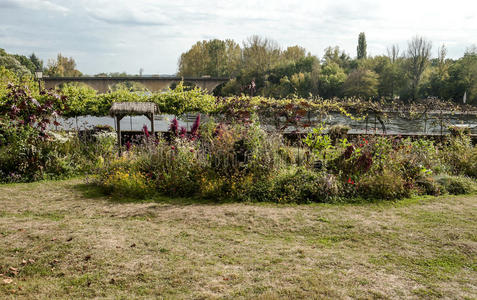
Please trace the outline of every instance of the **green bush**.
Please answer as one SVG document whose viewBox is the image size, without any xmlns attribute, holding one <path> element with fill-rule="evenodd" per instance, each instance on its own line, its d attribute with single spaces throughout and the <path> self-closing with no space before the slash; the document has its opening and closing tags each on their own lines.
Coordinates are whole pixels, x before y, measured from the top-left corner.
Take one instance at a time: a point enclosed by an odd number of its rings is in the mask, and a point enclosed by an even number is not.
<svg viewBox="0 0 477 300">
<path fill-rule="evenodd" d="M 436 182 L 437 181 L 443 188 L 446 191 L 450 194 L 456 195 L 463 194 L 468 194 L 472 193 L 476 191 L 476 182 L 472 179 L 467 177 L 459 176 L 451 176 L 445 175 L 437 178 Z"/>
<path fill-rule="evenodd" d="M 434 178 L 430 177 L 423 177 L 425 178 L 421 178 L 416 181 L 416 185 L 419 194 L 430 195 L 437 196 L 442 194 L 445 190 Z"/>
<path fill-rule="evenodd" d="M 108 193 L 120 197 L 143 198 L 157 193 L 148 177 L 143 173 L 136 169 L 134 164 L 125 156 L 116 160 L 115 160 L 106 167 L 101 169 L 98 176 L 96 178 L 96 183 Z"/>
<path fill-rule="evenodd" d="M 278 176 L 274 185 L 273 193 L 277 203 L 299 203 L 322 202 L 331 202 L 339 198 L 340 185 L 335 176 L 331 175 L 332 174 L 319 173 L 303 168 L 299 168 L 295 170 L 290 170 Z"/>
<path fill-rule="evenodd" d="M 390 170 L 385 169 L 381 174 L 377 174 L 363 177 L 361 181 L 358 184 L 358 192 L 361 197 L 368 199 L 378 199 L 388 200 L 399 199 L 410 196 L 411 192 L 410 187 L 406 187 L 406 183 L 403 178 L 399 174 L 394 172 Z"/>
<path fill-rule="evenodd" d="M 477 178 L 477 148 L 471 144 L 471 140 L 469 136 L 464 135 L 462 136 L 452 137 L 448 142 L 443 148 L 441 152 L 442 160 L 446 162 L 446 167 L 448 172 L 454 175 L 465 175 L 470 177 Z"/>
</svg>

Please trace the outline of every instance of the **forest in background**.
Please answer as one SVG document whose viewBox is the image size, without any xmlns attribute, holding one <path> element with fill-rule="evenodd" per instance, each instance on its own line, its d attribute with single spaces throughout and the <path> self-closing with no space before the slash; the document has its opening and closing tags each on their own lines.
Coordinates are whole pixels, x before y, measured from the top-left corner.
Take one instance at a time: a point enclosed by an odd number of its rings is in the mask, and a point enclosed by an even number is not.
<svg viewBox="0 0 477 300">
<path fill-rule="evenodd" d="M 341 98 L 355 97 L 363 99 L 381 100 L 398 99 L 406 101 L 432 97 L 462 103 L 465 94 L 467 103 L 473 104 L 477 102 L 477 49 L 474 45 L 468 48 L 463 56 L 457 59 L 448 58 L 445 45 L 438 46 L 438 57 L 432 57 L 432 43 L 421 36 L 415 36 L 409 41 L 406 49 L 401 49 L 396 45 L 390 45 L 386 54 L 373 56 L 367 55 L 367 46 L 365 33 L 360 33 L 357 40 L 356 57 L 352 57 L 338 46 L 326 48 L 323 57 L 319 58 L 300 46 L 291 46 L 284 49 L 275 41 L 255 35 L 248 38 L 241 45 L 233 40 L 221 40 L 217 39 L 198 41 L 187 51 L 180 55 L 177 75 L 184 77 L 199 77 L 204 76 L 233 78 L 228 82 L 218 87 L 213 93 L 218 96 L 228 96 L 244 94 L 276 98 L 302 97 Z M 12 70 L 18 75 L 27 75 L 41 69 L 46 76 L 83 76 L 77 68 L 74 58 L 58 55 L 56 59 L 50 59 L 46 65 L 34 53 L 29 56 L 9 54 L 0 48 L 0 65 Z M 95 76 L 128 76 L 125 72 L 95 74 Z M 140 69 L 139 76 L 143 75 Z"/>
</svg>

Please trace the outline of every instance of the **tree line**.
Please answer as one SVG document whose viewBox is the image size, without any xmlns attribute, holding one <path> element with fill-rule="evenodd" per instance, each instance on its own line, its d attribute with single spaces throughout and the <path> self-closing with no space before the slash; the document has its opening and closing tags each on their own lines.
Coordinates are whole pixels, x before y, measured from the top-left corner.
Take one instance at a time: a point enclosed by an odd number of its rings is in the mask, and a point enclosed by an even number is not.
<svg viewBox="0 0 477 300">
<path fill-rule="evenodd" d="M 84 75 L 80 71 L 76 69 L 76 61 L 71 57 L 66 57 L 59 53 L 55 59 L 50 59 L 46 64 L 33 53 L 29 56 L 7 53 L 4 49 L 0 48 L 0 66 L 4 66 L 5 68 L 14 72 L 18 76 L 29 76 L 34 74 L 38 71 L 42 71 L 44 75 L 62 77 L 76 77 Z"/>
<path fill-rule="evenodd" d="M 409 41 L 406 49 L 400 49 L 398 45 L 389 46 L 386 54 L 373 56 L 367 55 L 367 46 L 365 33 L 360 33 L 354 58 L 337 46 L 325 48 L 323 57 L 319 58 L 298 45 L 283 49 L 273 40 L 255 35 L 248 38 L 241 45 L 233 40 L 221 40 L 217 39 L 198 41 L 187 51 L 181 54 L 178 63 L 178 76 L 195 77 L 207 76 L 232 78 L 229 82 L 218 87 L 214 92 L 217 96 L 248 95 L 258 95 L 266 97 L 281 98 L 297 97 L 308 98 L 312 97 L 333 98 L 355 97 L 365 99 L 394 99 L 399 98 L 405 101 L 411 101 L 421 98 L 435 97 L 447 101 L 462 102 L 465 96 L 467 103 L 477 103 L 477 46 L 468 47 L 463 56 L 457 59 L 448 58 L 445 45 L 439 46 L 437 58 L 431 56 L 432 46 L 431 42 L 420 36 L 415 36 Z M 83 75 L 76 67 L 76 61 L 59 53 L 55 59 L 49 59 L 46 65 L 33 53 L 29 56 L 9 54 L 0 48 L 0 66 L 13 71 L 19 76 L 30 75 L 41 69 L 46 76 L 63 76 L 74 77 Z M 99 73 L 94 76 L 136 76 L 124 73 Z M 127 88 L 134 89 L 134 85 Z"/>
<path fill-rule="evenodd" d="M 323 98 L 344 97 L 356 97 L 368 99 L 394 99 L 398 98 L 407 101 L 431 97 L 460 102 L 466 94 L 467 103 L 477 103 L 477 48 L 474 46 L 467 49 L 463 57 L 456 59 L 448 58 L 445 45 L 438 47 L 438 57 L 431 57 L 432 43 L 421 36 L 415 36 L 409 41 L 406 49 L 401 50 L 398 45 L 389 46 L 385 55 L 367 56 L 366 33 L 359 33 L 356 57 L 353 58 L 338 46 L 326 48 L 322 58 L 312 55 L 301 46 L 293 46 L 282 49 L 275 41 L 255 35 L 248 38 L 240 45 L 232 40 L 206 40 L 197 42 L 186 52 L 181 54 L 178 64 L 178 75 L 186 77 L 205 76 L 234 78 L 216 91 L 217 95 L 227 96 L 246 93 L 278 98 L 295 96 L 302 97 L 318 96 Z"/>
</svg>

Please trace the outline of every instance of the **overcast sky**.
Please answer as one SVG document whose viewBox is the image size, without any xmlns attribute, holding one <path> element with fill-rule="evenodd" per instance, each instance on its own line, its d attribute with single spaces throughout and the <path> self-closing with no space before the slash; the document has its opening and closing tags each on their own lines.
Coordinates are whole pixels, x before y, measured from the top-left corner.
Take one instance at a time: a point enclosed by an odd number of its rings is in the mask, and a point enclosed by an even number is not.
<svg viewBox="0 0 477 300">
<path fill-rule="evenodd" d="M 368 55 L 384 54 L 388 46 L 397 43 L 402 49 L 406 49 L 407 41 L 417 34 L 431 40 L 433 44 L 433 55 L 437 56 L 437 48 L 445 42 L 450 57 L 461 57 L 467 47 L 477 43 L 477 2 L 470 0 L 439 1 L 415 0 L 386 1 L 382 0 L 329 0 L 291 1 L 269 0 L 254 1 L 244 0 L 237 1 L 119 0 L 0 0 L 0 47 L 8 52 L 28 55 L 34 52 L 46 62 L 60 52 L 75 59 L 79 70 L 88 74 L 104 72 L 127 72 L 136 75 L 142 67 L 145 74 L 175 74 L 179 56 L 198 40 L 231 38 L 240 43 L 248 37 L 255 34 L 276 40 L 283 48 L 297 44 L 304 47 L 313 54 L 321 57 L 326 46 L 338 45 L 353 57 L 356 56 L 356 46 L 359 32 L 366 32 Z"/>
</svg>

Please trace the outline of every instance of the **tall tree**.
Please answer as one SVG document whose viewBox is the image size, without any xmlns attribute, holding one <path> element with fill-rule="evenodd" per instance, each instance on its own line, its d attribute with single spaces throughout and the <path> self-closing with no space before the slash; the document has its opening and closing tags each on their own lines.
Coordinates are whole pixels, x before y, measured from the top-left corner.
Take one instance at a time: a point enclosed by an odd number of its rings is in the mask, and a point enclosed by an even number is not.
<svg viewBox="0 0 477 300">
<path fill-rule="evenodd" d="M 224 41 L 216 39 L 213 40 L 205 41 L 200 41 L 193 45 L 190 50 L 182 54 L 179 60 L 179 76 L 199 76 L 208 75 L 216 77 L 227 77 L 236 76 L 241 63 L 241 50 L 239 45 L 232 40 L 226 40 Z"/>
<path fill-rule="evenodd" d="M 473 48 L 467 50 L 463 57 L 462 57 L 449 66 L 449 78 L 447 81 L 449 98 L 452 98 L 458 102 L 462 101 L 463 96 L 467 91 L 467 102 L 475 104 L 477 101 L 477 49 L 471 49 Z"/>
<path fill-rule="evenodd" d="M 422 76 L 424 72 L 429 64 L 430 55 L 432 46 L 431 42 L 422 37 L 416 36 L 408 43 L 407 56 L 407 67 L 408 75 L 410 79 L 410 90 L 412 99 L 415 100 L 418 95 L 419 84 L 421 83 Z"/>
<path fill-rule="evenodd" d="M 39 70 L 43 70 L 43 61 L 36 56 L 35 53 L 32 53 L 29 57 L 30 61 L 32 62 L 35 67 L 35 71 Z"/>
<path fill-rule="evenodd" d="M 392 48 L 387 48 L 387 52 L 388 56 L 391 61 L 392 65 L 393 64 L 400 58 L 400 52 L 399 45 L 395 44 L 390 47 Z"/>
<path fill-rule="evenodd" d="M 282 54 L 286 62 L 296 62 L 306 56 L 306 49 L 297 45 L 296 46 L 292 46 L 288 47 L 287 48 Z"/>
<path fill-rule="evenodd" d="M 339 45 L 334 47 L 326 47 L 324 55 L 322 61 L 323 65 L 326 65 L 330 63 L 334 63 L 338 65 L 343 69 L 347 71 L 350 70 L 352 61 L 349 55 L 343 51 L 340 51 Z"/>
<path fill-rule="evenodd" d="M 367 46 L 365 34 L 366 33 L 362 32 L 359 35 L 358 39 L 357 54 L 357 59 L 366 59 L 367 57 Z"/>
<path fill-rule="evenodd" d="M 267 38 L 264 38 L 257 35 L 253 35 L 246 40 L 243 44 L 243 52 L 244 68 L 246 72 L 255 73 L 261 73 L 269 70 L 277 65 L 279 61 L 281 56 L 281 52 L 280 48 L 276 42 Z"/>
<path fill-rule="evenodd" d="M 82 73 L 76 69 L 76 64 L 75 60 L 71 57 L 70 58 L 63 56 L 59 53 L 56 60 L 49 60 L 48 65 L 47 73 L 51 76 L 66 77 L 77 77 L 82 76 Z"/>
<path fill-rule="evenodd" d="M 448 98 L 447 89 L 447 82 L 449 78 L 449 69 L 450 61 L 446 58 L 447 52 L 445 45 L 442 45 L 438 50 L 438 58 L 432 60 L 431 64 L 431 68 L 430 77 L 427 85 L 425 90 L 427 95 L 433 96 L 437 96 L 442 99 Z"/>
</svg>

